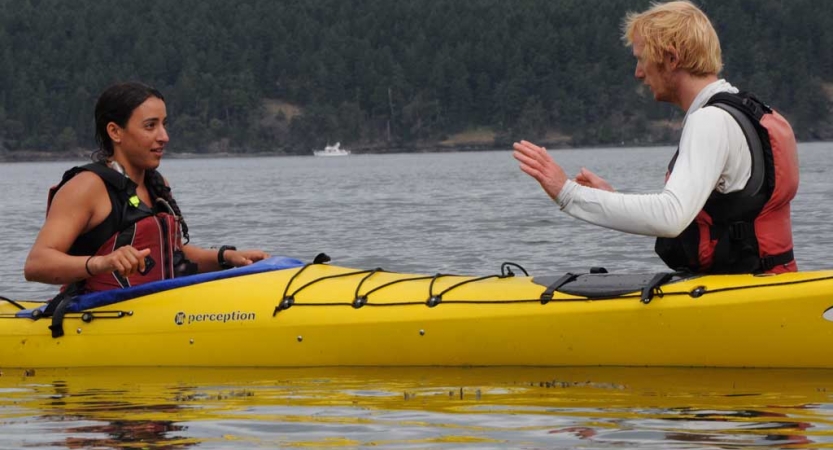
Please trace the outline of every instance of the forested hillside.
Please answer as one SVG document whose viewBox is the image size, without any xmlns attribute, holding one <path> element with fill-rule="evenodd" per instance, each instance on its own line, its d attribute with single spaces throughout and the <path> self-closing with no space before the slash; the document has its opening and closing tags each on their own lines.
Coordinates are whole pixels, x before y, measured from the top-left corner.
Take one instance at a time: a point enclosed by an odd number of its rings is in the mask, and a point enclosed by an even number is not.
<svg viewBox="0 0 833 450">
<path fill-rule="evenodd" d="M 171 151 L 302 153 L 338 140 L 352 148 L 381 151 L 470 143 L 503 147 L 518 137 L 574 145 L 673 143 L 682 113 L 667 105 L 658 105 L 633 77 L 635 61 L 620 39 L 620 23 L 626 11 L 646 9 L 650 2 L 641 0 L 159 0 L 0 0 L 0 152 L 90 150 L 93 146 L 92 109 L 101 89 L 116 81 L 139 80 L 158 87 L 166 96 L 172 134 Z M 756 93 L 790 119 L 801 140 L 833 139 L 830 114 L 833 91 L 833 7 L 825 0 L 697 0 L 717 26 L 724 50 L 725 76 L 733 84 Z"/>
</svg>

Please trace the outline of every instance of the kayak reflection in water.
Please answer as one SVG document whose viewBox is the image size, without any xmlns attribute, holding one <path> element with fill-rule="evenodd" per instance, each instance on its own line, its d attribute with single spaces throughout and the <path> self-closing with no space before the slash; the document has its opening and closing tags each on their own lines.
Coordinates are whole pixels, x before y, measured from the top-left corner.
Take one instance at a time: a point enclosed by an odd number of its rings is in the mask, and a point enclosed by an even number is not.
<svg viewBox="0 0 833 450">
<path fill-rule="evenodd" d="M 108 438 L 86 437 L 68 437 L 63 444 L 68 448 L 133 448 L 140 443 L 143 448 L 149 447 L 161 449 L 181 449 L 194 446 L 197 442 L 191 443 L 181 437 L 175 435 L 174 432 L 186 430 L 187 426 L 177 425 L 173 421 L 130 420 L 112 421 L 106 424 L 75 427 L 63 431 L 71 435 L 107 434 Z"/>
</svg>

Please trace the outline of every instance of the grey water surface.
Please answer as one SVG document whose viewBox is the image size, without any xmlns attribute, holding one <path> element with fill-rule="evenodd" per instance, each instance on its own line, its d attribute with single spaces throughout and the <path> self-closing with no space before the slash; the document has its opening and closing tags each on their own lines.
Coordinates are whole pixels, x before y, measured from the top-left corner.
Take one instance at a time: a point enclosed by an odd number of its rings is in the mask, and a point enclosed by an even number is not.
<svg viewBox="0 0 833 450">
<path fill-rule="evenodd" d="M 279 157 L 191 159 L 164 159 L 160 170 L 170 182 L 190 229 L 192 244 L 208 247 L 226 244 L 246 248 L 262 248 L 275 255 L 285 255 L 308 261 L 321 251 L 331 256 L 334 264 L 362 268 L 380 267 L 392 271 L 426 273 L 491 274 L 498 272 L 502 261 L 518 263 L 533 275 L 554 274 L 602 265 L 612 271 L 647 272 L 665 269 L 653 252 L 653 238 L 626 234 L 587 224 L 564 214 L 532 179 L 521 172 L 509 151 L 486 152 L 368 155 L 341 157 Z M 43 221 L 47 191 L 70 166 L 85 162 L 0 163 L 0 188 L 2 204 L 0 243 L 7 257 L 0 259 L 0 295 L 42 299 L 51 297 L 56 288 L 24 281 L 21 267 Z M 833 176 L 833 143 L 800 144 L 801 186 L 793 207 L 795 251 L 801 271 L 833 268 Z M 618 191 L 640 193 L 660 191 L 666 166 L 675 149 L 669 147 L 563 150 L 551 152 L 572 175 L 585 166 L 608 180 Z"/>
<path fill-rule="evenodd" d="M 741 371 L 676 369 L 671 375 L 663 371 L 544 368 L 491 371 L 484 369 L 411 369 L 399 371 L 342 368 L 310 374 L 279 371 L 152 373 L 140 376 L 117 371 L 92 375 L 65 372 L 0 372 L 0 448 L 276 448 L 283 447 L 504 448 L 816 448 L 832 446 L 833 371 Z M 165 158 L 160 170 L 170 182 L 187 221 L 193 244 L 207 247 L 228 244 L 311 261 L 319 251 L 331 255 L 334 265 L 415 273 L 496 274 L 504 261 L 521 265 L 532 275 L 553 275 L 600 266 L 619 272 L 650 272 L 664 270 L 649 237 L 629 235 L 586 224 L 562 213 L 533 180 L 521 172 L 509 151 L 370 155 L 327 158 L 283 157 L 188 159 Z M 57 287 L 25 282 L 21 267 L 43 221 L 47 191 L 70 166 L 85 162 L 0 163 L 0 245 L 6 256 L 0 259 L 0 295 L 16 299 L 49 299 Z M 801 270 L 833 269 L 833 143 L 800 144 L 801 186 L 793 205 L 795 252 Z M 572 174 L 587 166 L 622 192 L 647 193 L 660 190 L 672 147 L 557 150 L 550 153 Z"/>
</svg>

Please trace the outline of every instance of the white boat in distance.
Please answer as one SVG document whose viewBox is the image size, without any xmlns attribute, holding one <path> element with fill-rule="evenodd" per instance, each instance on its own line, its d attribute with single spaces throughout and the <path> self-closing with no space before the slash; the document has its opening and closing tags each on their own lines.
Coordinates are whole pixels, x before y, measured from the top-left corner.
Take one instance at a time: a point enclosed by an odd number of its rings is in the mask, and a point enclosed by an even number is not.
<svg viewBox="0 0 833 450">
<path fill-rule="evenodd" d="M 313 154 L 316 156 L 347 156 L 351 154 L 350 150 L 340 148 L 340 142 L 338 142 L 334 145 L 327 145 L 324 150 L 313 150 Z"/>
</svg>

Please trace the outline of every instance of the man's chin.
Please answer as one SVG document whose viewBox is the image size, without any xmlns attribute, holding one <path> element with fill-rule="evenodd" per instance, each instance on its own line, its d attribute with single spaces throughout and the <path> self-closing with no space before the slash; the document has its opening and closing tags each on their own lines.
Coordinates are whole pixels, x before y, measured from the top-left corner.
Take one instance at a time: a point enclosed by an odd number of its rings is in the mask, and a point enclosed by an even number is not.
<svg viewBox="0 0 833 450">
<path fill-rule="evenodd" d="M 670 103 L 673 101 L 667 96 L 665 96 L 659 93 L 654 93 L 654 100 L 658 102 L 665 102 Z"/>
</svg>

